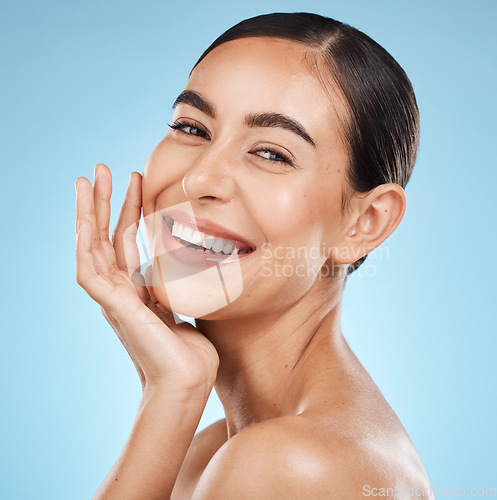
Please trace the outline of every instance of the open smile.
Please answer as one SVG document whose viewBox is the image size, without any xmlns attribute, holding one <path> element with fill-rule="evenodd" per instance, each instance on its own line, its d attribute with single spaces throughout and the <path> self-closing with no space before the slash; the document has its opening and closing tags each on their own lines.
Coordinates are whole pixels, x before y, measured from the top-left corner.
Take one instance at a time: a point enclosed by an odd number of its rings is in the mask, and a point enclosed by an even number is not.
<svg viewBox="0 0 497 500">
<path fill-rule="evenodd" d="M 239 235 L 207 219 L 195 218 L 183 211 L 175 210 L 161 215 L 165 234 L 166 248 L 175 251 L 188 248 L 188 253 L 195 252 L 205 262 L 217 263 L 238 260 L 247 256 L 255 251 L 255 245 Z M 174 248 L 171 247 L 172 239 L 174 243 Z"/>
</svg>

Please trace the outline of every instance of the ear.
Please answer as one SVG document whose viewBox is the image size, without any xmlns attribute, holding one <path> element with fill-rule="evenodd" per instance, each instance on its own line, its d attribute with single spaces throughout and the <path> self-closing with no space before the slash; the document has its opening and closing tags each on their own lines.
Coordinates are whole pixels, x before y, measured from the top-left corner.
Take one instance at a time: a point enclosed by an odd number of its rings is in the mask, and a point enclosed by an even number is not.
<svg viewBox="0 0 497 500">
<path fill-rule="evenodd" d="M 351 203 L 351 209 L 339 245 L 334 247 L 330 256 L 337 264 L 350 264 L 372 251 L 390 236 L 400 223 L 404 215 L 406 207 L 406 198 L 404 190 L 400 185 L 393 183 L 379 185 L 364 197 L 353 196 Z"/>
</svg>

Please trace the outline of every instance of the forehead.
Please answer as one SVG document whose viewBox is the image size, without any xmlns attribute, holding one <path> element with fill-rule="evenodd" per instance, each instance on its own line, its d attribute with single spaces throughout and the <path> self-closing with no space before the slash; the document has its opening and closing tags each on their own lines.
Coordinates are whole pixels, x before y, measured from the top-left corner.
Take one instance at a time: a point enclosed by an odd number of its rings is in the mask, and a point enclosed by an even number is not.
<svg viewBox="0 0 497 500">
<path fill-rule="evenodd" d="M 312 48 L 302 43 L 280 39 L 260 37 L 251 37 L 227 42 L 217 47 L 206 56 L 193 71 L 187 85 L 187 89 L 198 91 L 216 106 L 216 110 L 225 117 L 256 112 L 272 112 L 285 114 L 293 117 L 303 124 L 309 130 L 313 130 L 317 136 L 324 125 L 338 126 L 338 117 L 337 113 L 340 100 L 330 85 L 323 82 L 322 75 L 323 71 L 317 67 L 315 53 Z"/>
</svg>

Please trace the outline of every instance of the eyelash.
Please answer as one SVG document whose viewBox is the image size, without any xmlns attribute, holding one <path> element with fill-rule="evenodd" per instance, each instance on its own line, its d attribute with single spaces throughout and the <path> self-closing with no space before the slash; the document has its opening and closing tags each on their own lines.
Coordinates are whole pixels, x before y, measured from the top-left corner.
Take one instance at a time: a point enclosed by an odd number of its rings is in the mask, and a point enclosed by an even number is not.
<svg viewBox="0 0 497 500">
<path fill-rule="evenodd" d="M 168 124 L 169 127 L 173 130 L 177 130 L 187 135 L 191 135 L 197 137 L 206 137 L 209 135 L 205 132 L 199 127 L 193 123 L 189 122 L 175 122 L 172 124 Z M 187 132 L 183 129 L 188 127 L 199 131 L 205 135 L 196 134 L 192 134 L 188 132 Z"/>
<path fill-rule="evenodd" d="M 169 128 L 189 136 L 208 138 L 208 134 L 194 123 L 185 121 L 183 122 L 175 122 L 172 124 L 168 124 Z M 292 167 L 294 166 L 293 162 L 289 157 L 284 154 L 274 150 L 267 147 L 257 151 L 281 157 L 283 160 L 277 160 L 270 158 L 266 158 L 260 157 L 266 160 L 273 163 L 285 163 Z M 184 129 L 189 127 L 191 129 L 196 129 L 202 134 L 193 134 L 184 130 Z"/>
</svg>

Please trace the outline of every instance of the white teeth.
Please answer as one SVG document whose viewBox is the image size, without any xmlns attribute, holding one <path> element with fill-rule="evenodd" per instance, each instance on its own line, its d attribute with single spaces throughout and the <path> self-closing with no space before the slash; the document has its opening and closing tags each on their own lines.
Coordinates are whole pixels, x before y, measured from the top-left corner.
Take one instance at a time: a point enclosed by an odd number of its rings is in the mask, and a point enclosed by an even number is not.
<svg viewBox="0 0 497 500">
<path fill-rule="evenodd" d="M 182 225 L 177 223 L 178 222 L 174 222 L 173 226 L 172 231 L 173 236 L 177 237 L 181 237 L 182 231 L 183 231 L 183 227 Z"/>
<path fill-rule="evenodd" d="M 225 241 L 225 243 L 222 250 L 225 254 L 231 254 L 235 246 L 233 242 L 229 241 Z"/>
<path fill-rule="evenodd" d="M 194 230 L 190 240 L 193 244 L 201 246 L 203 238 L 203 233 L 201 233 L 197 230 Z"/>
<path fill-rule="evenodd" d="M 215 238 L 210 236 L 206 236 L 208 237 L 205 237 L 203 245 L 206 249 L 211 249 L 215 241 Z"/>
<path fill-rule="evenodd" d="M 221 252 L 223 250 L 224 244 L 224 240 L 222 239 L 216 239 L 213 245 L 212 246 L 212 250 L 217 253 Z"/>
<path fill-rule="evenodd" d="M 176 221 L 173 221 L 173 225 L 171 229 L 171 234 L 177 239 L 181 239 L 199 247 L 204 247 L 206 253 L 216 253 L 224 255 L 237 255 L 239 251 L 234 242 L 220 238 L 216 238 L 211 235 L 207 235 L 189 226 L 184 226 Z M 239 253 L 247 253 L 248 249 L 246 252 L 243 251 Z M 202 249 L 196 249 L 200 251 Z"/>
<path fill-rule="evenodd" d="M 192 242 L 192 236 L 194 231 L 191 227 L 187 226 L 185 226 L 182 233 L 181 238 L 186 241 Z"/>
</svg>

